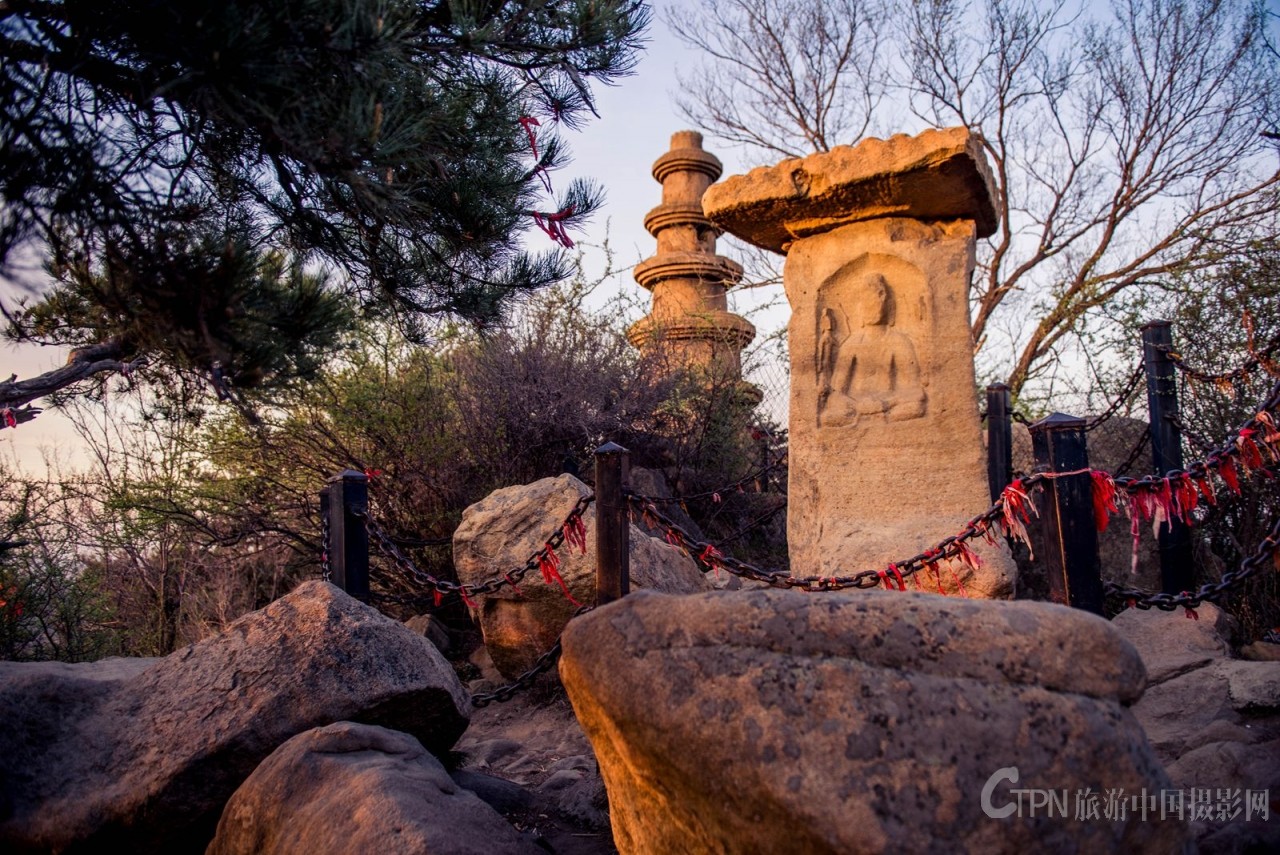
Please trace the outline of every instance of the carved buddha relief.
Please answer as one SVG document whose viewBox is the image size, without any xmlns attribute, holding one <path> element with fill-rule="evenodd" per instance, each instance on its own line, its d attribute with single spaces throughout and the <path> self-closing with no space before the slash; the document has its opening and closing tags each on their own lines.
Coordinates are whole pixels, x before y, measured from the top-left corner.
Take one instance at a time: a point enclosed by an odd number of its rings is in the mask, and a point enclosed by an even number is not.
<svg viewBox="0 0 1280 855">
<path fill-rule="evenodd" d="M 819 305 L 817 346 L 816 350 L 817 420 L 820 427 L 849 427 L 869 418 L 903 421 L 920 418 L 925 414 L 927 399 L 915 346 L 910 336 L 896 328 L 896 304 L 894 290 L 879 272 L 866 272 L 856 278 L 846 304 Z"/>
</svg>

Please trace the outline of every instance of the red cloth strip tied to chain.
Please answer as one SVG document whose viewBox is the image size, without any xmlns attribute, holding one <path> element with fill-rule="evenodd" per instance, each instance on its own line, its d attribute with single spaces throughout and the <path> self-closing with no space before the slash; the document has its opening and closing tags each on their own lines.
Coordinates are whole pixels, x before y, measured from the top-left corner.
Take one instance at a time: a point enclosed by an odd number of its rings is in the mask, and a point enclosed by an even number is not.
<svg viewBox="0 0 1280 855">
<path fill-rule="evenodd" d="M 573 597 L 559 572 L 560 560 L 551 544 L 546 543 L 543 552 L 539 554 L 538 561 L 539 569 L 546 583 L 558 585 L 565 597 L 574 605 L 579 607 L 583 605 Z"/>
<path fill-rule="evenodd" d="M 1116 501 L 1117 488 L 1114 480 L 1110 474 L 1100 470 L 1093 470 L 1091 474 L 1092 486 L 1092 501 L 1096 528 L 1098 532 L 1104 532 L 1108 526 L 1110 515 L 1119 511 Z"/>
<path fill-rule="evenodd" d="M 897 591 L 906 591 L 905 581 L 895 563 L 890 563 L 887 568 L 879 571 L 879 575 L 886 588 L 890 590 L 894 590 L 894 585 L 890 583 L 889 574 L 891 573 L 896 580 Z"/>
<path fill-rule="evenodd" d="M 578 549 L 582 555 L 587 553 L 586 532 L 585 523 L 580 514 L 573 514 L 564 524 L 562 529 L 565 542 L 572 548 Z"/>
<path fill-rule="evenodd" d="M 1021 541 L 1027 546 L 1031 559 L 1034 559 L 1034 552 L 1026 525 L 1033 514 L 1038 516 L 1038 511 L 1030 500 L 1021 479 L 1016 479 L 1005 488 L 1001 495 L 1001 519 L 1005 535 Z"/>
</svg>

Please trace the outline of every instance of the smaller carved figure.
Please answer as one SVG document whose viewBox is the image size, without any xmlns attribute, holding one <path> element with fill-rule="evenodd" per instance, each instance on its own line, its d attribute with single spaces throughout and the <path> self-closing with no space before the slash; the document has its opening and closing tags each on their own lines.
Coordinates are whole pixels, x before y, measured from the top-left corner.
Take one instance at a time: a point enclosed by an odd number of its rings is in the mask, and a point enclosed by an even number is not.
<svg viewBox="0 0 1280 855">
<path fill-rule="evenodd" d="M 882 414 L 894 421 L 920 418 L 925 412 L 926 395 L 921 382 L 920 369 L 914 346 L 909 337 L 894 329 L 893 292 L 881 274 L 868 274 L 859 287 L 853 315 L 860 327 L 842 341 L 837 341 L 836 315 L 830 307 L 823 311 L 817 353 L 818 383 L 818 418 L 820 426 L 836 427 L 856 424 L 861 417 Z"/>
</svg>

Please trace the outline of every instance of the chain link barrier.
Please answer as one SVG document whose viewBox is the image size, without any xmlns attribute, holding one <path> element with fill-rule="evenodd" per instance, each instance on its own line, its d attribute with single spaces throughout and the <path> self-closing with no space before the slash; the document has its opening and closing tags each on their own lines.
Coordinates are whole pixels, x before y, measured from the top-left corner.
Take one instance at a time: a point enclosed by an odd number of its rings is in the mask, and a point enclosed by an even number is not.
<svg viewBox="0 0 1280 855">
<path fill-rule="evenodd" d="M 1083 429 L 1086 433 L 1091 432 L 1113 417 L 1120 407 L 1127 403 L 1145 377 L 1145 364 L 1140 360 L 1126 383 L 1124 390 L 1115 398 L 1103 413 L 1088 421 Z"/>
<path fill-rule="evenodd" d="M 397 545 L 396 541 L 369 514 L 366 508 L 357 508 L 352 513 L 363 522 L 373 543 L 399 568 L 410 576 L 414 582 L 433 591 L 437 606 L 441 597 L 456 593 L 469 605 L 474 605 L 473 597 L 490 595 L 506 585 L 518 591 L 518 585 L 531 570 L 553 573 L 559 562 L 554 552 L 569 539 L 571 546 L 586 550 L 583 514 L 595 499 L 594 493 L 580 498 L 561 524 L 545 542 L 544 546 L 532 554 L 523 565 L 478 584 L 464 584 L 438 578 L 420 569 Z"/>
<path fill-rule="evenodd" d="M 1204 459 L 1164 474 L 1130 478 L 1092 470 L 1064 473 L 1036 473 L 1013 482 L 989 508 L 971 519 L 958 533 L 917 554 L 879 570 L 865 570 L 848 576 L 794 576 L 782 570 L 765 570 L 722 553 L 716 544 L 697 539 L 658 509 L 658 503 L 682 502 L 695 498 L 714 497 L 720 490 L 674 499 L 641 496 L 627 491 L 624 497 L 632 516 L 638 513 L 655 528 L 665 529 L 667 541 L 694 558 L 703 573 L 722 570 L 744 579 L 774 587 L 816 592 L 883 587 L 905 591 L 907 578 L 920 588 L 916 573 L 929 569 L 941 593 L 940 563 L 946 562 L 961 593 L 964 587 L 950 563 L 956 561 L 976 569 L 978 560 L 966 541 L 979 537 L 994 545 L 998 534 L 1026 540 L 1031 495 L 1050 479 L 1088 472 L 1095 481 L 1109 481 L 1116 489 L 1132 495 L 1147 490 L 1169 489 L 1171 483 L 1193 478 L 1204 480 L 1213 471 L 1231 486 L 1234 482 L 1223 471 L 1261 429 L 1261 442 L 1275 458 L 1280 435 L 1269 412 L 1280 408 L 1280 381 L 1255 414 Z M 456 593 L 470 606 L 474 597 L 490 594 L 505 586 L 516 587 L 531 570 L 554 573 L 559 560 L 554 551 L 567 542 L 586 551 L 583 513 L 596 498 L 593 494 L 580 498 L 561 525 L 522 566 L 474 586 L 440 579 L 420 570 L 365 508 L 352 509 L 381 551 L 416 582 L 432 590 L 436 606 L 444 595 Z M 1258 573 L 1280 548 L 1280 521 L 1278 517 L 1254 554 L 1218 581 L 1181 594 L 1154 593 L 1106 581 L 1104 595 L 1133 607 L 1171 611 L 1181 607 L 1189 609 L 1227 593 Z M 559 639 L 513 682 L 490 692 L 474 695 L 470 701 L 476 709 L 502 702 L 527 689 L 558 662 L 563 648 Z M 1133 391 L 1138 381 L 1132 378 L 1127 389 L 1086 431 L 1110 418 Z M 323 549 L 321 559 L 323 578 L 329 579 L 329 519 L 322 520 Z M 735 484 L 745 483 L 786 462 L 785 455 Z M 377 594 L 376 599 L 405 603 L 424 602 L 423 598 Z M 1124 471 L 1139 455 L 1146 442 L 1139 442 L 1120 471 Z M 573 617 L 591 610 L 593 606 L 580 606 Z"/>
<path fill-rule="evenodd" d="M 1192 608 L 1200 605 L 1202 601 L 1216 599 L 1258 573 L 1268 561 L 1275 562 L 1277 550 L 1280 546 L 1280 516 L 1278 516 L 1255 552 L 1241 563 L 1237 569 L 1224 574 L 1218 582 L 1204 584 L 1194 592 L 1182 592 L 1178 594 L 1154 593 L 1109 582 L 1104 584 L 1104 592 L 1107 597 L 1125 601 L 1128 606 L 1146 610 L 1153 608 L 1170 611 L 1180 608 Z"/>
<path fill-rule="evenodd" d="M 533 665 L 510 683 L 490 692 L 473 695 L 470 702 L 474 708 L 482 708 L 494 702 L 505 702 L 515 695 L 532 687 L 538 676 L 552 668 L 558 661 L 562 653 L 562 636 L 557 638 L 552 647 L 539 656 Z M 580 615 L 592 610 L 594 606 L 586 605 L 579 608 L 569 620 L 572 620 Z"/>
<path fill-rule="evenodd" d="M 898 562 L 891 563 L 883 570 L 865 570 L 849 576 L 793 576 L 784 571 L 763 569 L 724 554 L 714 544 L 695 538 L 676 522 L 665 515 L 645 497 L 627 492 L 625 499 L 633 513 L 638 513 L 652 525 L 666 530 L 666 540 L 694 558 L 704 573 L 721 569 L 741 578 L 779 588 L 793 588 L 811 592 L 874 588 L 883 585 L 905 591 L 905 580 L 925 568 L 937 574 L 939 563 L 958 560 L 972 567 L 977 560 L 965 541 L 980 536 L 995 544 L 994 522 L 1006 515 L 1004 499 L 995 503 L 986 511 L 970 520 L 960 532 L 939 542 L 935 547 Z M 1032 475 L 1030 480 L 1043 477 Z"/>
<path fill-rule="evenodd" d="M 331 582 L 332 578 L 330 553 L 331 549 L 331 523 L 329 513 L 321 514 L 321 528 L 322 540 L 320 562 L 321 573 L 320 579 L 325 582 Z"/>
<path fill-rule="evenodd" d="M 979 536 L 994 544 L 997 531 L 1030 543 L 1025 524 L 1030 521 L 1030 494 L 1045 482 L 1055 478 L 1089 473 L 1097 492 L 1099 484 L 1130 496 L 1129 516 L 1151 512 L 1151 508 L 1139 501 L 1144 494 L 1148 500 L 1159 498 L 1173 515 L 1183 516 L 1195 505 L 1196 490 L 1191 479 L 1199 481 L 1200 492 L 1209 497 L 1208 475 L 1215 473 L 1234 491 L 1239 490 L 1235 460 L 1240 457 L 1246 470 L 1272 471 L 1263 462 L 1260 445 L 1275 459 L 1280 461 L 1280 431 L 1270 413 L 1280 407 L 1280 381 L 1253 415 L 1206 458 L 1161 475 L 1126 477 L 1095 470 L 1061 473 L 1037 473 L 1014 481 L 988 509 L 970 520 L 960 532 L 942 540 L 934 547 L 900 561 L 890 563 L 885 570 L 866 570 L 847 576 L 793 576 L 783 571 L 762 569 L 723 554 L 716 545 L 698 539 L 659 510 L 656 504 L 645 497 L 629 493 L 625 496 L 632 511 L 645 517 L 655 528 L 665 529 L 667 541 L 694 557 L 703 572 L 722 569 L 741 578 L 779 588 L 795 588 L 810 592 L 884 587 L 906 590 L 905 579 L 912 578 L 923 568 L 932 572 L 939 591 L 943 588 L 938 572 L 939 563 L 957 561 L 974 569 L 978 559 L 966 542 Z M 1106 593 L 1152 606 L 1169 609 L 1210 595 L 1216 596 L 1254 574 L 1274 548 L 1274 536 L 1267 537 L 1259 554 L 1219 581 L 1203 587 L 1197 594 L 1160 594 L 1108 584 Z M 1103 497 L 1102 506 L 1112 512 L 1117 510 L 1108 497 Z M 1144 444 L 1137 444 L 1126 466 L 1139 455 Z M 958 589 L 962 590 L 958 574 L 954 578 Z"/>
<path fill-rule="evenodd" d="M 1183 357 L 1171 345 L 1157 345 L 1156 349 L 1165 354 L 1176 369 L 1190 379 L 1212 384 L 1221 389 L 1228 389 L 1235 383 L 1243 379 L 1261 367 L 1273 376 L 1277 376 L 1278 368 L 1271 362 L 1271 358 L 1280 347 L 1280 335 L 1270 341 L 1262 351 L 1255 351 L 1250 347 L 1250 354 L 1242 364 L 1233 369 L 1223 372 L 1209 372 L 1187 365 Z"/>
<path fill-rule="evenodd" d="M 1188 478 L 1202 480 L 1216 472 L 1230 483 L 1235 476 L 1234 459 L 1251 448 L 1253 455 L 1258 455 L 1257 444 L 1253 438 L 1257 436 L 1268 448 L 1280 441 L 1280 433 L 1270 412 L 1280 409 L 1280 382 L 1277 382 L 1255 413 L 1230 435 L 1222 444 L 1202 458 L 1180 469 L 1171 470 L 1161 475 L 1152 474 L 1134 478 L 1119 476 L 1114 478 L 1117 488 L 1132 493 L 1143 490 L 1160 490 L 1175 482 L 1182 482 Z M 1261 468 L 1259 455 L 1258 464 L 1251 468 Z"/>
</svg>

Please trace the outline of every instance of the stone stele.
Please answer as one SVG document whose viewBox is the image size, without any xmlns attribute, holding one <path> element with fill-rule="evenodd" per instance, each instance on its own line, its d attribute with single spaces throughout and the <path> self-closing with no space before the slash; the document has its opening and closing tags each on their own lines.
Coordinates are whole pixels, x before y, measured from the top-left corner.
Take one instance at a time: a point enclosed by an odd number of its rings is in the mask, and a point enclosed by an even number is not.
<svg viewBox="0 0 1280 855">
<path fill-rule="evenodd" d="M 967 295 L 975 263 L 975 240 L 995 230 L 992 181 L 979 140 L 962 127 L 877 139 L 734 176 L 706 190 L 703 211 L 717 225 L 754 245 L 785 254 L 784 285 L 792 311 L 789 332 L 791 366 L 788 537 L 793 572 L 799 575 L 845 575 L 903 560 L 954 534 L 990 504 L 980 431 Z M 977 571 L 955 562 L 933 574 L 921 572 L 916 581 L 928 590 L 993 597 L 1011 596 L 1016 570 L 1002 542 L 994 546 L 970 540 L 982 561 Z"/>
</svg>

